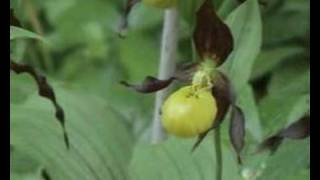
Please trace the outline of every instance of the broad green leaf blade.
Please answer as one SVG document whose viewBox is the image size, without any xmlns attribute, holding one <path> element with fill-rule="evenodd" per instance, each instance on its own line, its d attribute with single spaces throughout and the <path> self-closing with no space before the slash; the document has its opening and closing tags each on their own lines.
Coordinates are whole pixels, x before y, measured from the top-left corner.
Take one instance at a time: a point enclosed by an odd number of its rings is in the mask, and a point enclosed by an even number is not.
<svg viewBox="0 0 320 180">
<path fill-rule="evenodd" d="M 179 139 L 172 137 L 165 142 L 160 144 L 154 145 L 138 144 L 135 149 L 132 161 L 129 168 L 130 180 L 147 180 L 151 179 L 156 180 L 164 180 L 168 179 L 173 180 L 212 180 L 215 176 L 216 160 L 212 133 L 209 133 L 207 137 L 195 152 L 191 153 L 191 148 L 194 142 L 194 140 Z M 223 145 L 223 179 L 234 180 L 240 180 L 240 179 L 234 154 L 230 149 Z"/>
<path fill-rule="evenodd" d="M 280 147 L 274 155 L 269 157 L 266 162 L 266 168 L 263 172 L 259 180 L 265 180 L 286 179 L 290 179 L 287 177 L 293 177 L 301 172 L 301 170 L 307 170 L 310 162 L 310 139 L 300 140 L 296 141 L 292 140 L 288 140 L 280 146 Z M 299 180 L 308 180 L 305 175 L 304 178 Z"/>
<path fill-rule="evenodd" d="M 13 26 L 10 26 L 10 41 L 13 40 L 17 39 L 28 38 L 37 39 L 42 41 L 45 42 L 45 40 L 39 35 L 30 31 L 17 27 Z"/>
<path fill-rule="evenodd" d="M 310 91 L 310 66 L 309 62 L 304 59 L 299 60 L 297 59 L 298 60 L 291 63 L 282 64 L 284 65 L 275 69 L 270 81 L 268 88 L 268 92 L 273 95 L 288 94 L 286 93 L 292 94 L 296 94 L 309 93 Z"/>
<path fill-rule="evenodd" d="M 183 1 L 178 1 L 178 8 L 182 18 L 189 24 L 189 28 L 193 28 L 194 26 L 195 21 L 196 13 L 205 0 L 185 0 Z"/>
<path fill-rule="evenodd" d="M 128 21 L 129 21 L 129 33 L 133 31 L 142 31 L 149 28 L 153 28 L 155 26 L 159 26 L 157 25 L 162 24 L 163 18 L 163 16 L 162 11 L 154 8 L 151 8 L 142 3 L 140 3 L 134 7 L 130 13 Z M 149 16 L 146 14 L 150 14 Z"/>
<path fill-rule="evenodd" d="M 298 59 L 296 58 L 299 57 L 304 58 L 301 56 L 305 53 L 305 48 L 301 47 L 289 46 L 285 46 L 287 47 L 276 48 L 266 49 L 261 51 L 261 52 L 258 56 L 256 61 L 255 62 L 251 78 L 254 79 L 261 77 L 266 74 L 271 72 L 284 61 L 289 61 L 294 59 Z"/>
<path fill-rule="evenodd" d="M 58 121 L 60 124 L 63 130 L 64 136 L 64 140 L 66 144 L 67 145 L 65 146 L 69 148 L 69 140 L 65 127 L 65 114 L 63 109 L 60 105 L 56 99 L 56 96 L 54 91 L 50 84 L 48 82 L 46 76 L 44 76 L 38 72 L 33 67 L 29 65 L 16 63 L 16 62 L 10 59 L 10 70 L 14 71 L 15 73 L 20 74 L 26 73 L 33 77 L 33 78 L 36 83 L 38 88 L 38 92 L 39 96 L 40 96 L 49 100 L 50 100 L 54 107 L 55 111 L 55 116 Z"/>
<path fill-rule="evenodd" d="M 69 48 L 70 46 L 82 44 L 89 44 L 94 43 L 95 38 L 91 36 L 95 36 L 98 34 L 90 31 L 90 27 L 94 26 L 102 32 L 101 39 L 105 39 L 109 37 L 116 38 L 116 28 L 119 22 L 120 12 L 118 8 L 117 10 L 114 2 L 97 0 L 91 0 L 89 4 L 88 1 L 82 0 L 56 0 L 54 1 L 42 1 L 39 3 L 43 3 L 43 7 L 47 14 L 47 17 L 50 24 L 55 27 L 55 31 L 47 38 L 52 38 L 49 42 L 53 41 L 55 44 L 54 48 L 61 50 Z M 76 31 L 74 27 L 78 27 Z"/>
<path fill-rule="evenodd" d="M 253 78 L 258 78 L 273 70 L 277 66 L 283 63 L 299 58 L 305 58 L 308 52 L 310 28 L 309 24 L 310 14 L 310 0 L 294 0 L 290 1 L 282 0 L 269 0 L 267 7 L 264 7 L 263 15 L 263 45 L 262 50 L 257 59 L 254 67 Z"/>
<path fill-rule="evenodd" d="M 154 41 L 154 37 L 150 38 L 141 33 L 137 32 L 132 34 L 121 41 L 119 45 L 120 55 L 120 60 L 128 76 L 128 81 L 132 82 L 136 81 L 138 82 L 144 79 L 145 76 L 150 75 L 152 76 L 156 74 L 157 70 L 158 60 L 158 49 L 160 48 L 159 44 Z M 139 67 L 145 67 L 143 71 Z M 139 44 L 139 49 L 137 49 L 137 44 Z"/>
<path fill-rule="evenodd" d="M 260 106 L 259 104 L 259 109 L 261 117 L 261 121 L 263 125 L 264 129 L 264 136 L 268 136 L 275 133 L 290 123 L 295 121 L 302 117 L 304 113 L 308 111 L 310 107 L 310 94 L 294 95 L 285 95 L 281 95 L 273 97 L 268 97 L 262 100 Z"/>
<path fill-rule="evenodd" d="M 234 40 L 234 49 L 224 65 L 224 70 L 226 70 L 231 80 L 237 93 L 244 86 L 249 79 L 255 59 L 259 52 L 262 41 L 262 28 L 260 12 L 257 0 L 248 0 L 234 10 L 227 18 L 226 22 L 231 30 Z"/>
<path fill-rule="evenodd" d="M 301 168 L 301 170 L 299 170 L 295 173 L 292 175 L 285 177 L 282 178 L 282 180 L 310 180 L 310 169 L 308 168 Z"/>
<path fill-rule="evenodd" d="M 11 151 L 10 154 L 10 180 L 41 180 L 41 170 L 43 170 L 43 168 L 39 163 L 39 162 L 29 156 L 23 152 L 22 152 L 15 148 L 15 150 Z"/>
<path fill-rule="evenodd" d="M 10 132 L 11 132 L 10 141 L 14 146 L 15 148 L 25 152 L 28 156 L 32 157 L 44 166 L 50 168 L 49 173 L 53 174 L 53 178 L 60 179 L 77 179 L 80 175 L 84 179 L 88 179 L 95 176 L 94 175 L 82 160 L 73 155 L 69 155 L 61 141 L 62 135 L 55 124 L 48 122 L 53 122 L 53 118 L 48 111 L 44 111 L 30 108 L 25 108 L 14 105 L 10 107 L 11 111 Z M 29 114 L 30 117 L 28 118 L 26 114 Z M 13 166 L 17 166 L 17 164 L 13 164 Z"/>
<path fill-rule="evenodd" d="M 126 168 L 131 156 L 131 148 L 133 144 L 132 135 L 125 122 L 116 112 L 112 111 L 104 101 L 97 97 L 88 95 L 75 90 L 68 90 L 56 88 L 58 98 L 65 109 L 66 115 L 66 125 L 70 135 L 70 140 L 71 146 L 68 152 L 63 142 L 62 133 L 58 123 L 54 121 L 54 113 L 49 102 L 39 97 L 35 94 L 31 96 L 23 103 L 16 105 L 11 105 L 11 112 L 10 129 L 11 137 L 10 142 L 13 146 L 39 162 L 48 172 L 53 179 L 61 179 L 76 180 L 81 179 L 85 180 L 100 179 L 126 179 L 127 175 Z"/>
<path fill-rule="evenodd" d="M 246 124 L 246 128 L 248 133 L 256 142 L 260 142 L 262 139 L 262 130 L 258 109 L 255 100 L 254 94 L 251 87 L 248 85 L 246 85 L 239 94 L 239 105 L 243 111 L 245 118 Z"/>
<path fill-rule="evenodd" d="M 223 0 L 220 6 L 219 7 L 218 12 L 217 10 L 218 15 L 224 19 L 229 15 L 232 10 L 233 10 L 237 7 L 239 3 L 238 4 L 237 0 Z M 213 0 L 214 2 L 216 1 L 214 0 Z"/>
<path fill-rule="evenodd" d="M 30 173 L 22 174 L 14 173 L 10 173 L 10 180 L 43 180 L 43 178 L 41 178 L 41 176 L 37 173 L 34 174 Z"/>
<path fill-rule="evenodd" d="M 298 45 L 297 42 L 306 40 L 306 36 L 310 30 L 310 0 L 294 0 L 290 1 L 282 0 L 269 0 L 268 5 L 263 14 L 264 25 L 263 30 L 264 28 L 263 38 L 264 36 L 264 47 L 272 48 L 272 46 L 281 47 L 293 45 Z M 302 46 L 303 44 L 298 43 Z"/>
<path fill-rule="evenodd" d="M 30 95 L 31 94 L 37 91 L 37 89 L 36 85 L 33 80 L 28 74 L 18 75 L 12 72 L 11 74 L 10 72 L 10 103 L 14 104 L 18 104 L 25 101 Z"/>
<path fill-rule="evenodd" d="M 264 127 L 264 135 L 268 135 L 273 134 L 285 126 L 296 121 L 302 117 L 305 113 L 309 111 L 310 107 L 310 74 L 309 65 L 305 63 L 297 65 L 297 63 L 292 63 L 290 64 L 286 63 L 283 67 L 280 67 L 274 70 L 274 72 L 269 84 L 268 89 L 268 95 L 262 99 L 259 105 L 259 111 L 261 116 L 261 121 Z"/>
</svg>

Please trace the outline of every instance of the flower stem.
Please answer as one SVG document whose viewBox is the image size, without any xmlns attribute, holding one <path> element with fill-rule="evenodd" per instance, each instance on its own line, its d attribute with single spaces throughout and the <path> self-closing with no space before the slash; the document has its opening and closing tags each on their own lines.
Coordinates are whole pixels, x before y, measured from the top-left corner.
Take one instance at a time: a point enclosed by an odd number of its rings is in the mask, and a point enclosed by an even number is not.
<svg viewBox="0 0 320 180">
<path fill-rule="evenodd" d="M 216 161 L 216 180 L 222 180 L 223 164 L 222 155 L 221 138 L 220 127 L 217 127 L 214 132 L 214 141 L 215 145 Z"/>
<path fill-rule="evenodd" d="M 165 79 L 170 78 L 173 74 L 175 70 L 176 60 L 177 43 L 178 27 L 178 12 L 176 8 L 172 8 L 165 11 L 164 23 L 162 37 L 161 48 L 160 63 L 158 78 L 161 79 Z M 162 127 L 161 122 L 160 110 L 163 103 L 168 94 L 169 90 L 168 88 L 157 92 L 156 96 L 155 105 L 154 115 L 153 119 L 152 132 L 151 143 L 157 143 L 164 139 L 165 134 Z"/>
</svg>

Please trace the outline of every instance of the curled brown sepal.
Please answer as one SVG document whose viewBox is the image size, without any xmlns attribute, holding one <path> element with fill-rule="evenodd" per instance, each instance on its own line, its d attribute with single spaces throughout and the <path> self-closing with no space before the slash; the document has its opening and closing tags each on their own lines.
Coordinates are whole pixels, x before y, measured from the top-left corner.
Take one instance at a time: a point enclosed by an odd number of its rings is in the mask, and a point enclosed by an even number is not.
<svg viewBox="0 0 320 180">
<path fill-rule="evenodd" d="M 198 11 L 196 15 L 196 23 L 195 30 L 193 36 L 194 41 L 197 52 L 202 59 L 210 58 L 215 62 L 217 66 L 221 65 L 227 58 L 233 49 L 233 38 L 230 30 L 228 26 L 219 18 L 214 9 L 213 5 L 212 0 L 206 0 L 203 4 Z"/>
<path fill-rule="evenodd" d="M 64 141 L 68 149 L 69 149 L 69 140 L 65 126 L 65 119 L 64 112 L 60 105 L 58 103 L 56 99 L 55 94 L 52 87 L 49 85 L 45 77 L 37 72 L 36 71 L 33 67 L 28 65 L 20 64 L 17 63 L 12 60 L 10 60 L 10 69 L 14 71 L 14 72 L 18 74 L 23 73 L 27 73 L 33 77 L 36 82 L 38 87 L 38 91 L 39 95 L 48 99 L 51 101 L 55 108 L 55 116 L 60 124 L 61 124 L 63 132 Z"/>
<path fill-rule="evenodd" d="M 213 122 L 214 122 L 212 126 L 208 131 L 204 133 L 199 135 L 197 140 L 192 149 L 193 152 L 200 144 L 206 136 L 210 130 L 214 129 L 220 125 L 224 119 L 227 113 L 230 106 L 230 105 L 234 103 L 235 96 L 232 90 L 230 82 L 227 77 L 223 73 L 219 72 L 217 75 L 214 85 L 212 89 L 212 95 L 215 97 L 217 105 L 217 110 L 218 108 L 217 114 Z"/>
<path fill-rule="evenodd" d="M 277 133 L 264 140 L 258 147 L 257 151 L 255 152 L 257 153 L 261 152 L 265 150 L 270 150 L 272 155 L 275 151 L 276 151 L 282 142 L 285 138 L 292 139 L 302 139 L 306 138 L 310 136 L 310 116 L 306 115 L 290 125 L 288 127 L 281 130 Z"/>
<path fill-rule="evenodd" d="M 192 76 L 197 69 L 198 65 L 198 63 L 183 63 L 179 65 L 178 65 L 175 71 L 172 76 L 172 77 L 169 78 L 164 80 L 160 80 L 156 78 L 151 76 L 147 76 L 141 84 L 131 84 L 125 81 L 120 81 L 121 84 L 125 86 L 133 89 L 138 92 L 143 93 L 152 93 L 165 88 L 168 86 L 175 80 L 183 82 L 191 82 L 192 80 Z"/>
<path fill-rule="evenodd" d="M 245 120 L 244 115 L 242 111 L 238 106 L 234 105 L 232 106 L 231 119 L 229 130 L 229 134 L 231 142 L 231 143 L 237 154 L 238 163 L 241 164 L 242 164 L 241 156 L 241 152 L 244 146 L 245 142 Z"/>
<path fill-rule="evenodd" d="M 129 83 L 125 81 L 121 81 L 120 83 L 125 86 L 133 89 L 138 92 L 143 93 L 152 93 L 160 90 L 165 88 L 170 85 L 175 78 L 173 77 L 170 78 L 165 80 L 160 80 L 151 76 L 147 76 L 143 82 L 141 83 L 143 84 L 129 84 Z"/>
<path fill-rule="evenodd" d="M 220 125 L 220 124 L 224 119 L 227 113 L 230 106 L 230 105 L 234 104 L 235 100 L 235 95 L 232 88 L 229 80 L 226 75 L 222 74 L 224 73 L 219 72 L 215 81 L 212 89 L 212 93 L 213 97 L 215 97 L 217 105 L 217 109 L 218 109 L 217 115 L 214 121 L 214 123 L 212 127 L 213 129 Z"/>
<path fill-rule="evenodd" d="M 128 17 L 131 11 L 134 6 L 135 5 L 139 2 L 141 1 L 139 0 L 127 0 L 124 7 L 123 14 L 122 13 L 121 18 L 119 23 L 118 32 L 118 36 L 121 38 L 125 38 L 127 32 L 128 26 Z"/>
</svg>

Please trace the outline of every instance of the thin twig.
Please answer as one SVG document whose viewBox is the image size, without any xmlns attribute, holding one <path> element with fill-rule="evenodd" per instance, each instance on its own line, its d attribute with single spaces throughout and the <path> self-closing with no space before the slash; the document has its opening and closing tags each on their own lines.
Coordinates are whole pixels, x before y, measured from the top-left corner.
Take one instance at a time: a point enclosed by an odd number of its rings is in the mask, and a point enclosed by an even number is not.
<svg viewBox="0 0 320 180">
<path fill-rule="evenodd" d="M 222 155 L 221 138 L 220 127 L 217 127 L 214 131 L 214 141 L 215 145 L 216 159 L 216 180 L 222 180 L 223 164 Z"/>
<path fill-rule="evenodd" d="M 176 8 L 172 8 L 165 11 L 164 24 L 163 29 L 161 49 L 160 65 L 159 70 L 158 79 L 165 79 L 170 78 L 173 74 L 175 69 L 176 61 L 177 42 L 178 22 L 178 12 Z M 169 88 L 159 91 L 156 95 L 154 115 L 153 119 L 151 143 L 157 143 L 163 139 L 165 134 L 162 127 L 161 122 L 161 107 L 164 101 L 168 94 Z"/>
</svg>

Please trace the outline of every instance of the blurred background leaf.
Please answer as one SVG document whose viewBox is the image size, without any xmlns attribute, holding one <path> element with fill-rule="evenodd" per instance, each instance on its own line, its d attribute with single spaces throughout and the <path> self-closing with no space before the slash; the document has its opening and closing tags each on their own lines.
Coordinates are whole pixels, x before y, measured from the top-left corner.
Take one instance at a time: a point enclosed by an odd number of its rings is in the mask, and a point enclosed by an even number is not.
<svg viewBox="0 0 320 180">
<path fill-rule="evenodd" d="M 42 40 L 44 39 L 40 36 L 34 33 L 18 27 L 12 26 L 10 26 L 10 40 L 13 40 L 23 38 L 32 38 Z"/>
<path fill-rule="evenodd" d="M 280 147 L 276 153 L 267 160 L 268 165 L 267 166 L 259 180 L 281 179 L 310 179 L 310 175 L 308 175 L 308 167 L 310 163 L 310 153 L 309 155 L 310 147 L 310 143 L 309 139 L 306 140 L 293 141 L 291 140 L 286 142 Z"/>
<path fill-rule="evenodd" d="M 148 7 L 141 3 L 134 7 L 129 18 L 128 35 L 126 39 L 118 39 L 117 30 L 124 1 L 112 0 L 69 0 L 44 1 L 40 0 L 10 0 L 10 6 L 22 24 L 24 29 L 38 34 L 50 43 L 50 47 L 32 39 L 16 39 L 10 42 L 10 57 L 20 62 L 32 65 L 49 79 L 66 114 L 66 127 L 70 137 L 71 147 L 68 152 L 63 143 L 61 128 L 54 118 L 54 110 L 51 103 L 37 95 L 35 83 L 29 76 L 10 73 L 10 136 L 10 143 L 15 147 L 10 154 L 10 167 L 11 179 L 41 179 L 41 172 L 44 168 L 53 180 L 64 179 L 117 179 L 174 179 L 212 179 L 215 172 L 215 163 L 213 138 L 211 133 L 193 154 L 191 148 L 196 139 L 185 140 L 172 137 L 158 145 L 149 145 L 150 124 L 153 111 L 153 95 L 142 95 L 129 90 L 119 84 L 121 80 L 140 82 L 147 75 L 157 75 L 162 25 L 163 11 Z M 234 35 L 235 49 L 222 69 L 230 77 L 238 98 L 237 104 L 242 108 L 246 118 L 246 128 L 247 132 L 243 166 L 237 166 L 235 156 L 228 138 L 228 121 L 224 121 L 221 128 L 223 147 L 224 169 L 223 178 L 229 180 L 272 180 L 276 179 L 293 180 L 307 180 L 310 176 L 307 167 L 309 160 L 309 139 L 296 141 L 286 140 L 272 157 L 266 154 L 252 155 L 256 147 L 262 140 L 303 116 L 310 109 L 309 20 L 309 0 L 269 0 L 266 6 L 260 6 L 257 0 L 248 0 L 242 3 L 235 0 L 219 0 L 213 2 L 218 15 L 226 22 Z M 180 21 L 178 63 L 195 61 L 191 41 L 193 17 L 201 1 L 189 0 L 178 5 L 182 17 Z"/>
<path fill-rule="evenodd" d="M 156 179 L 168 179 L 177 180 L 184 179 L 203 180 L 212 179 L 215 175 L 216 160 L 214 154 L 213 134 L 209 133 L 208 137 L 204 141 L 194 153 L 191 152 L 191 148 L 196 139 L 188 140 L 184 140 L 173 138 L 168 139 L 166 142 L 156 145 L 138 144 L 135 148 L 129 170 L 131 179 L 133 180 Z M 224 170 L 222 179 L 237 180 L 241 178 L 238 172 L 237 162 L 233 155 L 229 146 L 223 146 Z"/>
<path fill-rule="evenodd" d="M 234 50 L 229 56 L 225 64 L 223 65 L 226 70 L 235 90 L 235 92 L 239 92 L 243 87 L 250 77 L 254 61 L 256 57 L 260 51 L 260 47 L 262 42 L 262 27 L 260 13 L 260 11 L 257 0 L 248 0 L 245 2 L 236 9 L 227 17 L 226 22 L 231 30 L 234 40 Z"/>
<path fill-rule="evenodd" d="M 62 84 L 60 88 L 55 88 L 59 100 L 66 113 L 67 121 L 66 125 L 69 133 L 71 147 L 68 151 L 62 141 L 62 132 L 54 118 L 54 111 L 51 104 L 46 99 L 42 99 L 34 93 L 30 94 L 28 99 L 22 103 L 10 105 L 11 113 L 10 129 L 11 137 L 10 142 L 14 147 L 14 151 L 18 150 L 35 159 L 41 166 L 46 168 L 51 178 L 55 179 L 126 179 L 126 167 L 130 160 L 132 147 L 134 143 L 131 132 L 123 116 L 113 110 L 100 98 L 93 95 L 84 94 L 79 92 L 75 89 L 70 89 Z M 19 167 L 20 160 L 18 159 L 13 162 Z"/>
</svg>

